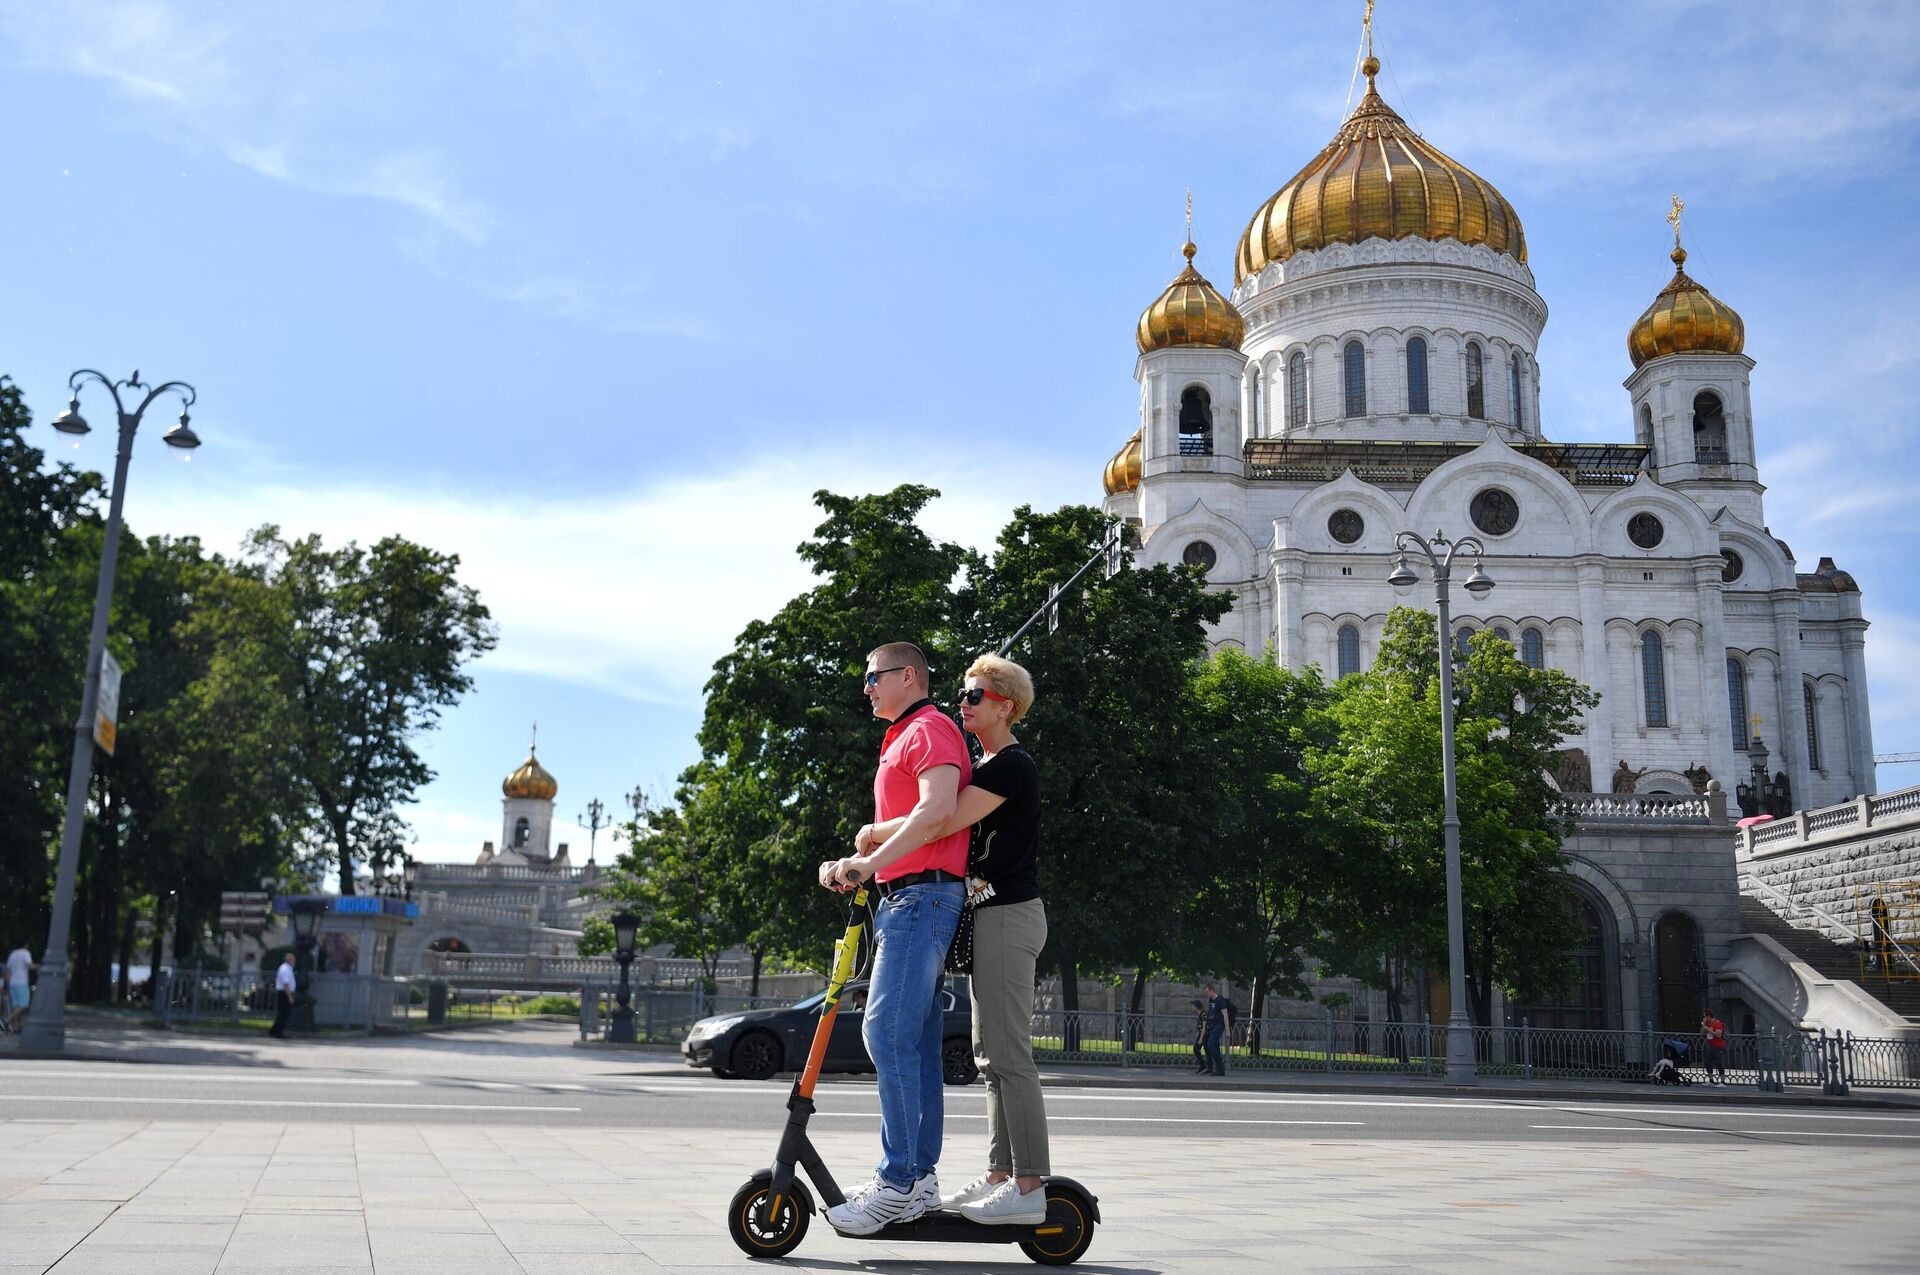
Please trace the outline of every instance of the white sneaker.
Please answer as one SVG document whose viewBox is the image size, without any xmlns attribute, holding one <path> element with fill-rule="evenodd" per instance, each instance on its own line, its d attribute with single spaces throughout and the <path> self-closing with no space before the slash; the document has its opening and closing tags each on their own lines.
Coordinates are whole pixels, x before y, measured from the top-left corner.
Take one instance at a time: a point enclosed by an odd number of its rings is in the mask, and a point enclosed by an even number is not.
<svg viewBox="0 0 1920 1275">
<path fill-rule="evenodd" d="M 1028 1192 L 1021 1192 L 1016 1179 L 1009 1179 L 997 1185 L 993 1192 L 984 1199 L 962 1205 L 958 1210 L 963 1216 L 975 1222 L 992 1225 L 1003 1224 L 1036 1225 L 1045 1221 L 1047 1214 L 1046 1195 L 1044 1185 Z"/>
<path fill-rule="evenodd" d="M 941 1204 L 943 1208 L 951 1209 L 985 1199 L 1000 1187 L 1001 1183 L 991 1181 L 984 1173 L 956 1192 L 942 1197 Z"/>
<path fill-rule="evenodd" d="M 871 1188 L 848 1198 L 845 1203 L 828 1209 L 825 1216 L 828 1222 L 838 1233 L 857 1236 L 872 1234 L 891 1224 L 915 1220 L 939 1205 L 939 1190 L 936 1176 L 930 1173 L 917 1181 L 911 1189 L 904 1192 L 877 1178 Z"/>
</svg>

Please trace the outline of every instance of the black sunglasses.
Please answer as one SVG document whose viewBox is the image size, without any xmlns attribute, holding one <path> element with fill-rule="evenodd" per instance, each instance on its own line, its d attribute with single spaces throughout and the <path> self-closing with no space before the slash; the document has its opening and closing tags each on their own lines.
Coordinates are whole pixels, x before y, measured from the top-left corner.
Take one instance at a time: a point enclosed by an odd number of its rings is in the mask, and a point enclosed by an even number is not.
<svg viewBox="0 0 1920 1275">
<path fill-rule="evenodd" d="M 999 695 L 984 687 L 961 688 L 958 694 L 958 702 L 975 707 L 979 706 L 984 698 L 990 698 L 1005 702 L 1007 697 Z"/>
<path fill-rule="evenodd" d="M 865 674 L 865 686 L 870 687 L 875 687 L 882 675 L 896 671 L 900 671 L 910 666 L 895 666 L 888 668 L 870 671 Z"/>
</svg>

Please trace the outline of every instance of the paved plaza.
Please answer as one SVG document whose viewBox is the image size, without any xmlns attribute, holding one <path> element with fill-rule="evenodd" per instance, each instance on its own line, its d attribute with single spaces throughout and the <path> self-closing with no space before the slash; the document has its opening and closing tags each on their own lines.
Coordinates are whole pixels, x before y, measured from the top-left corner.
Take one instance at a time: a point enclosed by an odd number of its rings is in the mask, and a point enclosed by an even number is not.
<svg viewBox="0 0 1920 1275">
<path fill-rule="evenodd" d="M 733 1189 L 772 1154 L 786 1086 L 723 1082 L 676 1067 L 671 1056 L 571 1050 L 566 1033 L 533 1025 L 424 1039 L 285 1042 L 187 1038 L 81 1022 L 67 1059 L 0 1058 L 0 1271 L 190 1275 L 259 1271 L 579 1275 L 767 1269 L 975 1272 L 1034 1269 L 1015 1246 L 901 1245 L 842 1239 L 818 1222 L 787 1263 L 749 1263 L 726 1237 L 723 1214 Z M 1624 1270 L 1911 1271 L 1920 1241 L 1920 1108 L 1909 1104 L 1645 1089 L 1605 1097 L 1252 1089 L 1168 1076 L 1149 1089 L 1112 1089 L 1062 1074 L 1048 1089 L 1056 1165 L 1097 1192 L 1105 1221 L 1078 1269 L 1120 1275 L 1294 1271 L 1575 1272 Z M 862 1177 L 874 1158 L 877 1123 L 870 1080 L 824 1083 L 815 1137 L 844 1181 Z M 948 1092 L 947 1173 L 955 1186 L 976 1171 L 985 1102 L 979 1085 Z"/>
</svg>

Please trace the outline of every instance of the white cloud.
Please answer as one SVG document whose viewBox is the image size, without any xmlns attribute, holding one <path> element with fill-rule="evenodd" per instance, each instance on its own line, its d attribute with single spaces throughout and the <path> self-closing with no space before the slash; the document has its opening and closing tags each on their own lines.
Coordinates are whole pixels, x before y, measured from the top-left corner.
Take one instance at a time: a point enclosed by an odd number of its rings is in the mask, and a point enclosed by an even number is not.
<svg viewBox="0 0 1920 1275">
<path fill-rule="evenodd" d="M 669 478 L 610 495 L 523 514 L 508 499 L 398 482 L 317 484 L 261 468 L 257 456 L 242 455 L 229 467 L 196 480 L 130 489 L 129 520 L 137 526 L 199 536 L 211 549 L 232 553 L 252 526 L 272 520 L 291 536 L 317 532 L 329 545 L 396 534 L 461 557 L 460 578 L 477 588 L 499 626 L 500 644 L 486 661 L 493 668 L 538 674 L 644 701 L 695 706 L 711 666 L 750 620 L 767 616 L 815 581 L 793 551 L 823 517 L 810 496 L 820 488 L 851 494 L 889 489 L 904 481 L 932 481 L 946 492 L 922 518 L 931 535 L 988 548 L 1018 502 L 1048 507 L 1090 497 L 1085 463 L 1029 464 L 1017 491 L 990 477 L 949 482 L 951 456 L 883 464 L 801 452 L 785 462 Z"/>
</svg>

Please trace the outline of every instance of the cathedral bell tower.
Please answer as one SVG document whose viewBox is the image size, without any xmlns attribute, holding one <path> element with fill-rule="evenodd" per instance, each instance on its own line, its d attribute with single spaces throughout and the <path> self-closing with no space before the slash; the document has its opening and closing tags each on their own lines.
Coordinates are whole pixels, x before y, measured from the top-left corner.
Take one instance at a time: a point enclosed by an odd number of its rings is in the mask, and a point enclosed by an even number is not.
<svg viewBox="0 0 1920 1275">
<path fill-rule="evenodd" d="M 1245 433 L 1241 410 L 1246 359 L 1240 348 L 1247 328 L 1241 314 L 1192 265 L 1197 249 L 1190 239 L 1182 247 L 1187 266 L 1140 316 L 1135 334 L 1140 355 L 1135 372 L 1141 391 L 1137 466 L 1146 475 L 1175 471 L 1242 476 Z"/>
<path fill-rule="evenodd" d="M 551 835 L 557 780 L 539 764 L 535 750 L 530 748 L 529 757 L 503 781 L 503 821 L 501 849 L 495 859 L 512 863 L 514 854 L 527 863 L 542 864 L 551 860 Z"/>
<path fill-rule="evenodd" d="M 1714 487 L 1716 500 L 1749 524 L 1764 525 L 1756 464 L 1749 375 L 1754 363 L 1743 354 L 1744 326 L 1739 314 L 1685 273 L 1687 254 L 1680 242 L 1679 221 L 1683 203 L 1677 195 L 1668 220 L 1674 226 L 1673 277 L 1630 329 L 1627 348 L 1636 369 L 1625 384 L 1632 398 L 1636 442 L 1652 448 L 1648 463 L 1664 486 L 1680 488 Z"/>
</svg>

